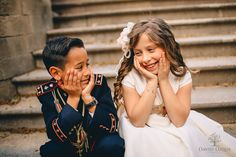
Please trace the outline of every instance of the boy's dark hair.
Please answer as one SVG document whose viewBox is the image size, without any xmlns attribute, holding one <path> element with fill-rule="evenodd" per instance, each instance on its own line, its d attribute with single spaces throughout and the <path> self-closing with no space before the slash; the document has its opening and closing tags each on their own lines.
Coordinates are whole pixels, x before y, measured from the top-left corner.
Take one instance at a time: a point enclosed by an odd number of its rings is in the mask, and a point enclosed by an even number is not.
<svg viewBox="0 0 236 157">
<path fill-rule="evenodd" d="M 63 69 L 64 67 L 65 62 L 65 58 L 72 47 L 75 47 L 84 48 L 84 44 L 82 40 L 78 38 L 60 37 L 57 37 L 53 38 L 48 41 L 47 42 L 45 47 L 42 53 L 43 61 L 45 66 L 48 71 L 51 66 L 55 66 Z"/>
</svg>

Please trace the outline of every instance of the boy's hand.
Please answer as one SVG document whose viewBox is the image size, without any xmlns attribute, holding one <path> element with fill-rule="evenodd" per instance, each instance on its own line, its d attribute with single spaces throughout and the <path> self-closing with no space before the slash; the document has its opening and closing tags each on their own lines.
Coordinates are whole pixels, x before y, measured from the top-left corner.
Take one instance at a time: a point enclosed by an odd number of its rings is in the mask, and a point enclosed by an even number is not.
<svg viewBox="0 0 236 157">
<path fill-rule="evenodd" d="M 88 84 L 82 91 L 82 98 L 85 104 L 87 104 L 91 102 L 92 100 L 93 102 L 93 97 L 91 96 L 91 92 L 93 89 L 95 84 L 94 83 L 94 75 L 90 66 L 89 68 L 91 72 L 90 76 L 90 80 Z"/>
<path fill-rule="evenodd" d="M 78 76 L 78 72 L 76 70 L 72 69 L 67 71 L 63 82 L 59 83 L 58 84 L 61 89 L 65 91 L 68 95 L 68 97 L 77 99 L 78 97 L 78 101 L 80 99 L 81 91 L 82 91 L 80 85 L 80 78 Z"/>
<path fill-rule="evenodd" d="M 158 77 L 158 79 L 159 81 L 168 80 L 168 77 L 170 69 L 170 63 L 168 59 L 166 57 L 164 53 L 163 54 L 162 52 L 161 57 L 159 61 Z"/>
</svg>

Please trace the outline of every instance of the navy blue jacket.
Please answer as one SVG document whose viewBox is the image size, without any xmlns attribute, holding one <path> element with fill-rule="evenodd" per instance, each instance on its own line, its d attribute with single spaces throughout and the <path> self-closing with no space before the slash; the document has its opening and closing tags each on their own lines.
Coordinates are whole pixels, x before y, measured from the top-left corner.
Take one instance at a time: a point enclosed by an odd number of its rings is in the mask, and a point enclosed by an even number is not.
<svg viewBox="0 0 236 157">
<path fill-rule="evenodd" d="M 117 123 L 118 121 L 117 112 L 113 102 L 110 89 L 107 84 L 106 78 L 100 74 L 95 74 L 95 85 L 93 90 L 92 90 L 91 94 L 98 102 L 93 117 L 91 117 L 88 110 L 85 106 L 84 115 L 82 115 L 83 105 L 82 99 L 81 98 L 78 106 L 77 111 L 69 105 L 67 103 L 67 93 L 60 89 L 55 80 L 53 79 L 46 83 L 42 84 L 37 87 L 37 94 L 38 98 L 42 105 L 42 110 L 46 127 L 48 138 L 55 141 L 62 142 L 77 142 L 76 128 L 82 123 L 84 129 L 87 134 L 88 139 L 90 147 L 91 147 L 95 144 L 97 140 L 109 134 L 117 134 Z"/>
</svg>

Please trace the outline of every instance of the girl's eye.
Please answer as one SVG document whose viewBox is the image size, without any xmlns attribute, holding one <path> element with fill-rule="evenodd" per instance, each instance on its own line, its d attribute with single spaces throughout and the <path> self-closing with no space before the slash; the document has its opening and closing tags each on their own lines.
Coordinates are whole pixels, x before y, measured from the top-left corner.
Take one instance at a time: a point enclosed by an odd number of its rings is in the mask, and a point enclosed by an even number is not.
<svg viewBox="0 0 236 157">
<path fill-rule="evenodd" d="M 87 63 L 86 66 L 88 67 L 90 64 L 91 63 Z"/>
<path fill-rule="evenodd" d="M 136 56 L 140 56 L 141 54 L 141 52 L 136 52 L 134 53 Z"/>
<path fill-rule="evenodd" d="M 152 51 L 153 53 L 155 49 L 148 49 L 148 51 L 152 53 Z"/>
</svg>

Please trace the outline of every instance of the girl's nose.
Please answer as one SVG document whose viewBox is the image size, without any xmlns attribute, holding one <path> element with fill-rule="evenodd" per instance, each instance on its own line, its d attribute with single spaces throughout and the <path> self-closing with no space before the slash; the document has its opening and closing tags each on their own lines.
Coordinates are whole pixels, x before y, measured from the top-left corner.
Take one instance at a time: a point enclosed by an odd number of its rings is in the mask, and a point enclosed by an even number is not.
<svg viewBox="0 0 236 157">
<path fill-rule="evenodd" d="M 143 63 L 148 63 L 151 59 L 151 58 L 148 54 L 144 54 L 143 57 Z"/>
</svg>

